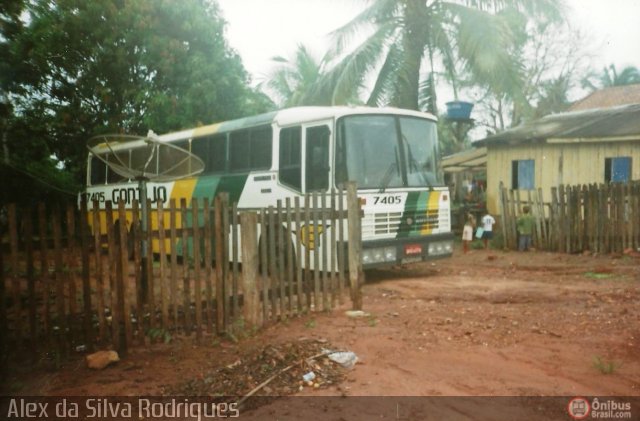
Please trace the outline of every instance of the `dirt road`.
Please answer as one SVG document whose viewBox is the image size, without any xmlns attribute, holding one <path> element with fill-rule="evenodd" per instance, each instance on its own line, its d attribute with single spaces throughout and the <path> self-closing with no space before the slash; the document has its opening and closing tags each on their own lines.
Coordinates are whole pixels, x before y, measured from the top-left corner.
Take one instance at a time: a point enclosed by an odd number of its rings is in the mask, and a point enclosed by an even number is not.
<svg viewBox="0 0 640 421">
<path fill-rule="evenodd" d="M 70 363 L 60 371 L 39 373 L 36 377 L 31 370 L 17 370 L 5 384 L 6 392 L 36 395 L 156 395 L 187 379 L 202 378 L 208 370 L 233 363 L 238 355 L 271 343 L 275 344 L 304 339 L 317 339 L 356 353 L 360 362 L 347 372 L 344 382 L 316 389 L 306 388 L 297 394 L 340 396 L 506 395 L 529 396 L 554 395 L 640 395 L 640 258 L 624 256 L 573 256 L 540 252 L 522 253 L 478 250 L 462 256 L 459 252 L 451 259 L 368 273 L 364 293 L 365 317 L 353 318 L 345 316 L 348 304 L 330 314 L 311 314 L 269 327 L 259 334 L 234 343 L 209 336 L 201 346 L 195 346 L 190 338 L 176 340 L 171 344 L 136 350 L 118 365 L 99 372 L 88 371 L 81 361 Z"/>
</svg>

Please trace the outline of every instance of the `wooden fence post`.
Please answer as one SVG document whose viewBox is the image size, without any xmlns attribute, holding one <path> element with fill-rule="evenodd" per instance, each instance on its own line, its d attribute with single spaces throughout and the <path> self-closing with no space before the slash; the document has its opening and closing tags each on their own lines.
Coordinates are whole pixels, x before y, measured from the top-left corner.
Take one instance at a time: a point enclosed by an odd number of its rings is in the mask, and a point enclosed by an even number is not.
<svg viewBox="0 0 640 421">
<path fill-rule="evenodd" d="M 215 285 L 216 307 L 216 332 L 219 334 L 226 332 L 225 315 L 225 294 L 223 272 L 224 260 L 223 226 L 223 218 L 222 214 L 223 210 L 222 197 L 219 195 L 214 198 L 214 239 L 215 265 Z"/>
<path fill-rule="evenodd" d="M 89 255 L 90 234 L 88 228 L 88 219 L 90 215 L 88 211 L 86 197 L 83 196 L 81 203 L 80 218 L 80 235 L 82 259 L 82 266 L 83 304 L 84 316 L 83 320 L 84 340 L 88 351 L 93 351 L 93 331 L 92 322 L 93 314 L 91 300 L 90 262 Z M 100 251 L 96 249 L 96 254 Z"/>
<path fill-rule="evenodd" d="M 363 276 L 361 265 L 361 256 L 362 252 L 361 247 L 360 207 L 360 206 L 355 182 L 347 182 L 347 196 L 348 218 L 348 241 L 349 277 L 351 289 L 352 309 L 357 310 L 362 310 L 362 297 L 361 284 L 363 280 Z"/>
<path fill-rule="evenodd" d="M 260 302 L 259 292 L 257 286 L 257 280 L 259 261 L 257 238 L 257 214 L 252 212 L 240 214 L 242 258 L 242 280 L 243 302 L 243 315 L 247 328 L 251 329 L 259 326 Z"/>
</svg>

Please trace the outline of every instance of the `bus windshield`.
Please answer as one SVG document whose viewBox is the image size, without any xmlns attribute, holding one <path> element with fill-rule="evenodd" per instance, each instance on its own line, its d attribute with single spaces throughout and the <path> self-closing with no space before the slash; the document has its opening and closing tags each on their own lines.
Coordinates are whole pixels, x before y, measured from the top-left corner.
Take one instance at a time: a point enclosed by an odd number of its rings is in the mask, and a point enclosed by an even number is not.
<svg viewBox="0 0 640 421">
<path fill-rule="evenodd" d="M 338 184 L 347 180 L 356 181 L 359 188 L 376 188 L 382 190 L 395 187 L 431 187 L 444 184 L 438 177 L 437 164 L 437 135 L 435 122 L 421 118 L 383 115 L 359 115 L 343 117 L 338 123 L 338 135 L 336 153 L 336 180 Z"/>
</svg>

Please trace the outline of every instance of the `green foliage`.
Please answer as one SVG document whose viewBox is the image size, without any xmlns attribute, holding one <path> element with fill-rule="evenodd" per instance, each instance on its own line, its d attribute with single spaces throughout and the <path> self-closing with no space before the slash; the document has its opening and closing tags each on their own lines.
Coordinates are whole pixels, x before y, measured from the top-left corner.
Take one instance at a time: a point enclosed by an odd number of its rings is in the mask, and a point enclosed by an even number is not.
<svg viewBox="0 0 640 421">
<path fill-rule="evenodd" d="M 172 337 L 171 333 L 167 330 L 162 328 L 152 328 L 147 331 L 147 335 L 150 339 L 152 341 L 156 341 L 160 340 L 164 342 L 166 344 L 171 342 L 172 341 Z"/>
<path fill-rule="evenodd" d="M 335 44 L 324 59 L 329 63 L 336 63 L 332 69 L 323 75 L 324 84 L 333 90 L 332 104 L 361 89 L 366 78 L 375 74 L 376 82 L 367 105 L 390 105 L 411 109 L 423 108 L 436 114 L 434 69 L 437 61 L 441 63 L 447 77 L 457 94 L 458 73 L 463 72 L 472 76 L 475 84 L 485 86 L 500 94 L 521 83 L 522 75 L 517 48 L 526 36 L 526 21 L 559 20 L 563 2 L 548 0 L 535 1 L 525 0 L 460 2 L 443 0 L 427 2 L 416 0 L 376 0 L 346 25 L 334 32 Z M 362 30 L 368 30 L 372 33 L 359 45 L 347 52 L 346 47 L 352 36 Z"/>
<path fill-rule="evenodd" d="M 600 373 L 605 374 L 612 374 L 622 365 L 614 361 L 605 359 L 599 356 L 595 356 L 593 362 L 593 367 L 597 369 Z"/>
<path fill-rule="evenodd" d="M 602 279 L 609 279 L 614 277 L 616 275 L 609 273 L 588 272 L 587 272 L 583 274 L 585 275 L 584 276 L 591 279 L 601 280 Z"/>
<path fill-rule="evenodd" d="M 26 3 L 17 2 L 27 19 L 0 42 L 3 69 L 12 69 L 0 82 L 11 94 L 0 100 L 5 105 L 0 116 L 1 127 L 7 143 L 10 160 L 14 167 L 22 162 L 45 161 L 54 154 L 60 162 L 58 170 L 69 173 L 81 183 L 86 157 L 86 140 L 95 134 L 112 133 L 146 134 L 149 129 L 159 133 L 240 117 L 249 113 L 263 112 L 273 107 L 268 98 L 248 87 L 249 78 L 238 55 L 229 47 L 224 37 L 224 25 L 216 3 L 204 0 L 141 0 L 133 1 L 111 0 L 67 0 L 61 1 L 36 0 Z M 78 187 L 66 184 L 65 175 L 61 183 L 68 190 Z"/>
</svg>

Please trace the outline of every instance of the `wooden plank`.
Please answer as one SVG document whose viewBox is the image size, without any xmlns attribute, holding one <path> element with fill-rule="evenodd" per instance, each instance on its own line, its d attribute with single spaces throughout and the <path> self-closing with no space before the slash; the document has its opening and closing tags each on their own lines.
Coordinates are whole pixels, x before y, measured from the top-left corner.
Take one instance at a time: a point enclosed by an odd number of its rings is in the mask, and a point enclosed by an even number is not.
<svg viewBox="0 0 640 421">
<path fill-rule="evenodd" d="M 239 293 L 238 288 L 239 276 L 239 246 L 238 235 L 239 227 L 237 202 L 233 202 L 231 208 L 231 218 L 232 258 L 232 268 L 231 285 L 233 312 L 234 321 L 238 319 L 240 314 L 239 311 Z"/>
<path fill-rule="evenodd" d="M 634 182 L 632 189 L 632 209 L 630 219 L 631 226 L 633 227 L 633 243 L 632 247 L 637 251 L 640 251 L 640 223 L 636 222 L 640 220 L 640 182 Z"/>
<path fill-rule="evenodd" d="M 610 184 L 602 184 L 602 199 L 601 222 L 601 229 L 603 240 L 602 252 L 606 253 L 610 252 L 610 242 L 609 233 L 611 224 L 610 205 Z"/>
<path fill-rule="evenodd" d="M 76 251 L 75 236 L 75 210 L 73 205 L 67 205 L 66 211 L 67 231 L 67 249 L 65 262 L 67 267 L 66 275 L 67 279 L 68 297 L 69 310 L 68 317 L 68 323 L 69 333 L 72 343 L 76 343 L 77 329 L 77 299 L 76 276 L 76 262 L 75 255 Z"/>
<path fill-rule="evenodd" d="M 8 331 L 9 331 L 8 327 L 6 303 L 5 278 L 4 255 L 4 251 L 0 249 L 0 355 L 3 356 L 7 355 L 10 347 L 9 342 Z M 0 358 L 0 372 L 5 373 L 7 368 L 7 358 Z"/>
<path fill-rule="evenodd" d="M 259 326 L 259 293 L 257 287 L 257 278 L 259 261 L 257 239 L 257 215 L 251 211 L 240 215 L 242 242 L 242 275 L 243 309 L 243 317 L 246 323 L 247 328 L 252 329 Z"/>
<path fill-rule="evenodd" d="M 607 244 L 606 233 L 607 220 L 608 220 L 607 208 L 606 185 L 601 184 L 597 192 L 598 196 L 598 253 L 605 253 Z"/>
<path fill-rule="evenodd" d="M 291 202 L 290 198 L 286 198 L 286 212 L 285 210 L 286 220 L 285 244 L 286 258 L 286 277 L 287 295 L 288 311 L 290 315 L 293 315 L 294 307 L 294 300 L 293 296 L 294 288 L 294 266 L 293 245 L 291 240 L 292 226 L 292 215 Z"/>
<path fill-rule="evenodd" d="M 34 268 L 33 231 L 32 212 L 30 208 L 25 208 L 23 216 L 23 224 L 25 243 L 27 288 L 29 331 L 30 343 L 32 347 L 31 351 L 36 350 L 35 345 L 38 339 L 37 324 L 37 301 Z M 36 355 L 33 351 L 32 356 Z"/>
<path fill-rule="evenodd" d="M 107 328 L 105 316 L 104 279 L 102 253 L 101 224 L 99 202 L 95 199 L 92 203 L 91 215 L 92 213 L 93 228 L 94 266 L 94 276 L 96 288 L 96 300 L 98 324 L 100 342 L 104 342 L 106 336 Z"/>
<path fill-rule="evenodd" d="M 182 300 L 184 316 L 184 323 L 183 327 L 187 335 L 191 334 L 192 326 L 191 311 L 190 276 L 190 258 L 188 250 L 189 246 L 189 241 L 188 218 L 188 214 L 186 198 L 181 198 L 180 203 L 181 210 L 182 246 L 183 283 Z"/>
<path fill-rule="evenodd" d="M 225 313 L 224 324 L 225 322 L 225 332 L 229 331 L 229 326 L 232 320 L 231 317 L 231 312 L 232 308 L 230 295 L 232 290 L 231 278 L 229 274 L 229 270 L 230 252 L 229 248 L 230 242 L 230 220 L 229 197 L 227 193 L 221 193 L 222 203 L 222 217 L 223 247 L 223 255 L 222 268 L 224 287 L 224 295 L 223 306 Z"/>
<path fill-rule="evenodd" d="M 304 231 L 306 234 L 306 240 L 304 262 L 305 262 L 304 277 L 304 288 L 306 297 L 307 311 L 311 311 L 315 298 L 312 298 L 313 290 L 311 272 L 311 247 L 312 243 L 310 238 L 313 233 L 311 229 L 311 198 L 308 193 L 304 198 L 305 202 L 304 221 Z"/>
<path fill-rule="evenodd" d="M 296 230 L 295 241 L 296 271 L 296 294 L 297 310 L 300 315 L 305 308 L 306 305 L 304 293 L 302 285 L 303 279 L 302 280 L 303 274 L 303 251 L 301 239 L 302 227 L 301 218 L 300 199 L 297 195 L 294 199 L 294 217 Z"/>
<path fill-rule="evenodd" d="M 126 356 L 129 348 L 132 345 L 133 335 L 131 320 L 129 295 L 127 286 L 128 282 L 128 249 L 126 217 L 126 213 L 125 202 L 121 200 L 118 204 L 119 226 L 119 238 L 120 242 L 119 247 L 120 254 L 119 258 L 120 264 L 119 271 L 117 277 L 117 300 L 118 312 L 121 317 L 121 321 L 124 327 L 124 338 L 118 351 L 121 356 Z"/>
<path fill-rule="evenodd" d="M 146 276 L 146 269 L 142 270 L 142 234 L 140 216 L 140 205 L 138 199 L 132 200 L 132 208 L 131 212 L 132 218 L 131 227 L 131 231 L 133 250 L 134 272 L 136 301 L 137 323 L 140 341 L 143 345 L 147 344 L 145 332 L 147 331 L 145 320 L 145 315 L 147 312 L 145 308 L 145 296 L 148 291 L 148 287 L 143 286 L 143 281 L 146 285 L 148 277 L 143 280 L 143 272 Z"/>
<path fill-rule="evenodd" d="M 267 227 L 269 263 L 270 283 L 269 287 L 271 298 L 271 307 L 272 311 L 271 316 L 274 321 L 281 314 L 279 306 L 277 286 L 278 285 L 277 280 L 278 276 L 277 272 L 276 253 L 276 236 L 274 226 L 275 228 L 275 208 L 271 205 L 268 209 L 268 218 Z"/>
<path fill-rule="evenodd" d="M 550 217 L 550 228 L 549 232 L 550 242 L 550 251 L 559 251 L 559 247 L 558 238 L 559 234 L 558 223 L 558 208 L 557 191 L 557 187 L 553 187 L 551 188 Z"/>
<path fill-rule="evenodd" d="M 558 193 L 559 211 L 558 215 L 559 225 L 559 252 L 567 252 L 567 245 L 566 247 L 568 237 L 567 232 L 567 225 L 565 193 L 565 187 L 561 184 L 558 188 Z"/>
<path fill-rule="evenodd" d="M 223 241 L 224 236 L 222 222 L 223 221 L 222 214 L 223 210 L 222 199 L 219 195 L 214 198 L 214 240 L 215 262 L 215 276 L 216 314 L 216 332 L 219 334 L 226 332 L 224 304 L 225 297 L 223 273 L 224 244 Z"/>
<path fill-rule="evenodd" d="M 345 269 L 346 265 L 345 252 L 345 216 L 344 210 L 345 206 L 344 202 L 345 192 L 340 186 L 338 198 L 338 209 L 339 213 L 338 222 L 338 247 L 337 251 L 338 269 L 338 280 L 339 302 L 342 305 L 344 301 L 343 296 L 345 285 Z"/>
<path fill-rule="evenodd" d="M 50 305 L 51 299 L 51 278 L 49 272 L 48 250 L 47 237 L 47 224 L 48 218 L 46 212 L 45 203 L 41 202 L 38 205 L 38 223 L 40 242 L 40 268 L 42 288 L 42 316 L 44 332 L 50 343 L 52 338 L 51 321 L 50 317 L 51 313 Z"/>
<path fill-rule="evenodd" d="M 170 215 L 169 220 L 170 236 L 170 240 L 169 244 L 170 248 L 170 256 L 171 260 L 170 265 L 170 299 L 172 322 L 172 328 L 178 328 L 178 261 L 177 244 L 178 240 L 177 231 L 177 214 L 176 201 L 173 197 L 169 203 L 169 209 Z"/>
<path fill-rule="evenodd" d="M 321 285 L 320 266 L 320 256 L 319 247 L 321 247 L 319 224 L 320 224 L 320 215 L 318 199 L 318 193 L 314 192 L 312 195 L 312 216 L 313 234 L 312 238 L 313 246 L 313 261 L 314 269 L 313 267 L 314 303 L 314 307 L 315 311 L 320 311 L 322 307 Z"/>
<path fill-rule="evenodd" d="M 94 338 L 93 325 L 92 327 L 93 312 L 91 296 L 91 280 L 90 276 L 91 270 L 89 252 L 90 236 L 88 224 L 88 218 L 90 214 L 88 212 L 86 198 L 83 197 L 80 204 L 80 242 L 81 252 L 82 274 L 82 287 L 83 313 L 83 322 L 84 342 L 89 352 L 93 351 Z"/>
<path fill-rule="evenodd" d="M 146 252 L 141 251 L 145 256 L 144 264 L 145 268 L 144 273 L 143 292 L 143 296 L 146 300 L 146 304 L 148 305 L 150 317 L 149 322 L 151 328 L 155 328 L 157 324 L 156 315 L 156 289 L 153 263 L 154 259 L 153 252 L 154 231 L 153 222 L 153 212 L 151 200 L 147 198 L 146 203 L 147 214 L 146 219 Z"/>
<path fill-rule="evenodd" d="M 111 314 L 111 332 L 113 344 L 116 350 L 120 348 L 120 318 L 116 303 L 116 278 L 119 266 L 117 262 L 119 261 L 116 246 L 112 204 L 111 200 L 105 203 L 105 208 L 108 248 L 108 261 L 110 262 L 109 279 L 109 307 Z"/>
<path fill-rule="evenodd" d="M 263 322 L 266 323 L 270 318 L 271 310 L 270 312 L 269 291 L 268 262 L 267 243 L 268 242 L 267 235 L 267 211 L 264 207 L 260 212 L 259 216 L 260 230 L 260 239 L 259 243 L 260 251 L 260 269 L 261 271 L 260 284 L 262 295 L 262 314 Z"/>
<path fill-rule="evenodd" d="M 362 310 L 362 295 L 361 286 L 363 282 L 363 277 L 361 263 L 361 244 L 360 213 L 360 206 L 355 182 L 347 182 L 347 189 L 348 227 L 349 248 L 349 276 L 351 291 L 352 306 L 353 310 Z"/>
<path fill-rule="evenodd" d="M 213 293 L 213 279 L 212 272 L 213 274 L 212 262 L 213 258 L 212 253 L 212 247 L 211 212 L 209 200 L 206 197 L 203 201 L 203 217 L 204 237 L 203 241 L 204 247 L 204 255 L 203 260 L 204 264 L 206 315 L 206 328 L 208 333 L 213 333 L 214 321 L 213 302 L 214 298 Z"/>
<path fill-rule="evenodd" d="M 19 224 L 17 216 L 17 209 L 14 203 L 8 205 L 7 210 L 10 247 L 10 260 L 12 283 L 13 301 L 12 308 L 14 316 L 14 329 L 16 341 L 20 347 L 22 343 L 23 326 L 22 319 L 22 298 L 19 262 Z M 61 279 L 62 270 L 58 276 Z"/>
<path fill-rule="evenodd" d="M 202 302 L 201 279 L 201 259 L 200 244 L 199 203 L 195 196 L 192 200 L 192 216 L 193 238 L 193 249 L 194 281 L 195 316 L 195 321 L 196 341 L 201 343 L 202 335 L 202 326 L 203 322 L 202 317 Z"/>
<path fill-rule="evenodd" d="M 161 310 L 162 316 L 162 328 L 166 330 L 170 329 L 171 325 L 169 317 L 169 288 L 167 284 L 166 269 L 166 242 L 164 207 L 163 201 L 160 198 L 157 202 L 157 219 L 159 255 L 159 277 L 158 281 L 160 285 Z"/>
<path fill-rule="evenodd" d="M 510 231 L 510 236 L 513 242 L 512 248 L 517 248 L 517 235 L 515 222 L 517 213 L 516 210 L 516 201 L 513 190 L 509 190 L 509 210 L 508 212 L 509 216 L 508 227 L 507 227 Z"/>
<path fill-rule="evenodd" d="M 329 247 L 330 267 L 328 268 L 329 274 L 329 285 L 331 297 L 331 301 L 330 304 L 331 308 L 335 308 L 337 300 L 336 258 L 337 254 L 336 245 L 337 220 L 335 211 L 336 207 L 336 193 L 335 189 L 331 189 L 330 212 L 330 216 L 329 225 L 331 230 L 330 233 Z"/>
<path fill-rule="evenodd" d="M 278 199 L 277 204 L 276 222 L 272 228 L 276 237 L 276 246 L 275 248 L 277 263 L 276 277 L 278 286 L 279 300 L 279 309 L 281 318 L 286 318 L 288 315 L 286 301 L 286 295 L 285 288 L 286 280 L 285 257 L 283 227 L 283 212 L 282 201 Z"/>
<path fill-rule="evenodd" d="M 61 216 L 60 208 L 57 205 L 53 210 L 52 220 L 51 221 L 53 234 L 54 248 L 54 258 L 55 272 L 56 290 L 55 294 L 56 298 L 56 324 L 58 328 L 58 346 L 62 355 L 68 355 L 68 344 L 66 340 L 66 336 L 67 326 L 65 310 L 65 299 L 64 292 L 65 288 L 64 283 L 64 265 L 62 239 Z"/>
<path fill-rule="evenodd" d="M 323 310 L 326 311 L 330 310 L 330 294 L 328 282 L 328 274 L 329 270 L 328 265 L 328 256 L 327 251 L 329 247 L 326 229 L 327 229 L 326 195 L 323 191 L 320 198 L 321 208 L 320 214 L 321 226 L 320 224 L 321 230 L 320 234 L 322 241 L 318 241 L 322 248 L 321 259 L 322 260 L 321 267 L 321 282 L 322 296 Z"/>
<path fill-rule="evenodd" d="M 537 196 L 538 202 L 537 204 L 538 208 L 538 212 L 540 216 L 541 220 L 541 228 L 542 236 L 544 239 L 545 249 L 549 250 L 549 239 L 547 227 L 547 220 L 545 212 L 545 205 L 542 188 L 537 188 Z"/>
</svg>

